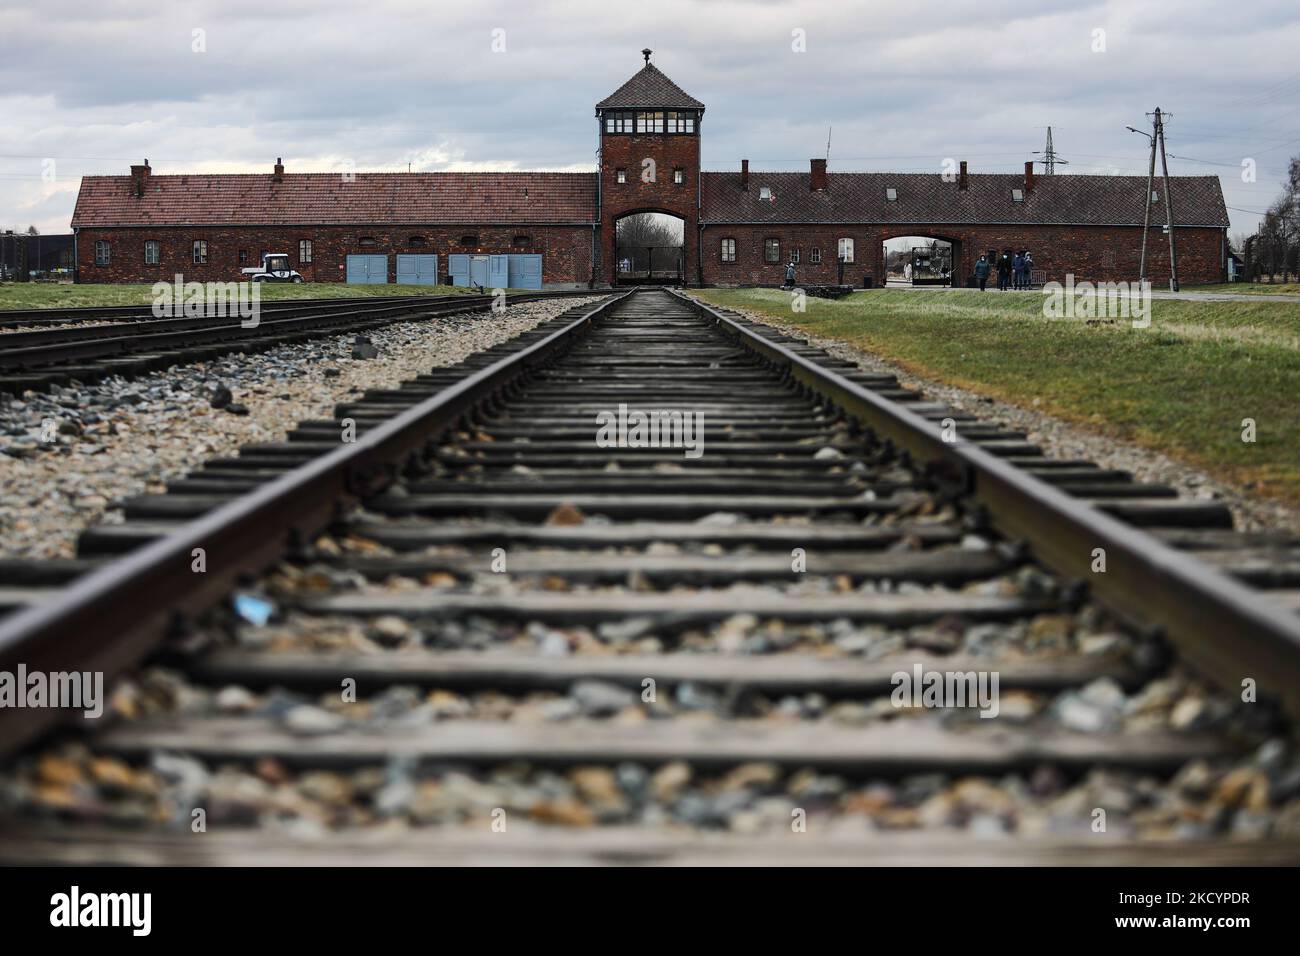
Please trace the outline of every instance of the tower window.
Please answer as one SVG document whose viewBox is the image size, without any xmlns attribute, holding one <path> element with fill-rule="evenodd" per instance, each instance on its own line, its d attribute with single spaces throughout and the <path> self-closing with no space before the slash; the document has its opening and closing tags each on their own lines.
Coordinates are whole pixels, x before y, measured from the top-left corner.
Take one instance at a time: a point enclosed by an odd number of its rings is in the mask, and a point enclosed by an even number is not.
<svg viewBox="0 0 1300 956">
<path fill-rule="evenodd" d="M 636 113 L 636 133 L 664 133 L 664 111 L 647 111 Z"/>
<path fill-rule="evenodd" d="M 695 116 L 694 112 L 678 111 L 669 111 L 665 114 L 667 133 L 693 133 L 695 129 Z"/>
<path fill-rule="evenodd" d="M 736 262 L 736 240 L 733 238 L 725 238 L 721 240 L 721 261 L 726 262 Z"/>
<path fill-rule="evenodd" d="M 626 111 L 605 113 L 605 132 L 610 133 L 633 133 L 633 113 Z"/>
<path fill-rule="evenodd" d="M 626 170 L 622 168 L 616 169 L 616 182 L 622 184 L 627 182 Z"/>
<path fill-rule="evenodd" d="M 673 179 L 674 184 L 684 184 L 684 169 L 680 168 L 674 168 Z"/>
</svg>

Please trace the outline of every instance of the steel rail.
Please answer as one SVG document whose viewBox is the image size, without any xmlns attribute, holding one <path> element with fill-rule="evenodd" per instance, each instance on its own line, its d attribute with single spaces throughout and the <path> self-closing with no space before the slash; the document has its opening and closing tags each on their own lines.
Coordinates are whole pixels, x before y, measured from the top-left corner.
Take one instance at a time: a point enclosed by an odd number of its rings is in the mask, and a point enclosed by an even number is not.
<svg viewBox="0 0 1300 956">
<path fill-rule="evenodd" d="M 355 441 L 314 459 L 113 562 L 76 580 L 55 601 L 26 608 L 0 621 L 0 670 L 12 671 L 22 662 L 29 672 L 101 671 L 106 683 L 135 663 L 193 616 L 224 597 L 241 575 L 261 571 L 327 526 L 347 505 L 388 485 L 408 455 L 427 445 L 469 410 L 530 370 L 566 349 L 596 318 L 632 293 L 610 297 L 556 331 L 470 375 L 362 435 Z M 68 716 L 66 711 L 0 709 L 0 753 L 9 752 Z M 202 549 L 207 571 L 193 572 L 196 549 Z"/>
<path fill-rule="evenodd" d="M 1193 557 L 1072 497 L 960 437 L 961 422 L 956 423 L 956 441 L 944 441 L 942 427 L 757 333 L 705 303 L 673 291 L 745 346 L 787 371 L 792 379 L 845 410 L 930 471 L 937 481 L 956 493 L 969 495 L 985 509 L 994 527 L 1006 537 L 1026 541 L 1035 558 L 1063 578 L 1084 583 L 1099 603 L 1128 620 L 1165 637 L 1208 678 L 1238 691 L 1243 680 L 1253 679 L 1260 695 L 1278 699 L 1292 716 L 1300 717 L 1300 617 L 1257 591 Z M 1104 549 L 1105 573 L 1092 572 L 1097 548 Z"/>
</svg>

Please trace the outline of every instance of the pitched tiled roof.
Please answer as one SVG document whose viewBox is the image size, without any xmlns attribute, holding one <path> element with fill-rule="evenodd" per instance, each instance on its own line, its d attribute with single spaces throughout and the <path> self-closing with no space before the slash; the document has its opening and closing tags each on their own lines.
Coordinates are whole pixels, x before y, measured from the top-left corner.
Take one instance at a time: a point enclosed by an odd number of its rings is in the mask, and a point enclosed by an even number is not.
<svg viewBox="0 0 1300 956">
<path fill-rule="evenodd" d="M 128 225 L 229 225 L 469 223 L 589 223 L 595 220 L 596 173 L 537 172 L 438 172 L 430 173 L 357 173 L 350 183 L 339 173 L 285 174 L 282 182 L 275 182 L 270 174 L 149 175 L 143 197 L 135 197 L 130 176 L 83 176 L 72 220 L 73 227 Z"/>
<path fill-rule="evenodd" d="M 1142 225 L 1145 176 L 1040 175 L 1022 203 L 1013 201 L 1012 189 L 1024 189 L 1024 176 L 1012 174 L 970 174 L 966 191 L 934 174 L 900 173 L 829 173 L 825 192 L 811 192 L 809 173 L 751 172 L 748 192 L 741 189 L 739 172 L 703 172 L 702 177 L 702 221 L 717 223 L 888 223 Z M 1229 221 L 1218 177 L 1172 177 L 1170 182 L 1176 225 L 1227 227 Z M 1152 205 L 1152 222 L 1163 223 L 1165 216 L 1163 200 Z M 775 201 L 760 200 L 762 186 L 769 186 Z M 888 187 L 897 190 L 897 201 L 887 200 Z"/>
<path fill-rule="evenodd" d="M 650 108 L 679 109 L 704 109 L 704 104 L 685 92 L 655 66 L 648 63 L 612 94 L 597 104 L 597 109 Z"/>
</svg>

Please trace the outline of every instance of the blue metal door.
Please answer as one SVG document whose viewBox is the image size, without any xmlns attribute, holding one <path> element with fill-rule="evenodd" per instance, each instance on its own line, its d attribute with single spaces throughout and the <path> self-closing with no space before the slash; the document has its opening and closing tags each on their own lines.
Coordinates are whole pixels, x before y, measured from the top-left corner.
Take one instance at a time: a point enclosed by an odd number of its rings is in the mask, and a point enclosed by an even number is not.
<svg viewBox="0 0 1300 956">
<path fill-rule="evenodd" d="M 388 257 L 381 255 L 348 255 L 346 262 L 346 280 L 348 284 L 386 284 L 388 280 Z"/>
<path fill-rule="evenodd" d="M 448 256 L 448 272 L 454 286 L 469 286 L 469 256 L 464 254 L 453 254 Z"/>
<path fill-rule="evenodd" d="M 510 254 L 509 259 L 509 287 L 517 289 L 542 289 L 542 256 L 538 254 Z"/>
<path fill-rule="evenodd" d="M 397 259 L 397 284 L 432 285 L 437 284 L 437 255 L 398 254 Z"/>
<path fill-rule="evenodd" d="M 495 255 L 489 257 L 489 286 L 494 289 L 499 288 L 503 289 L 509 287 L 509 255 Z"/>
<path fill-rule="evenodd" d="M 470 256 L 470 279 L 473 284 L 486 287 L 489 279 L 489 256 Z"/>
</svg>

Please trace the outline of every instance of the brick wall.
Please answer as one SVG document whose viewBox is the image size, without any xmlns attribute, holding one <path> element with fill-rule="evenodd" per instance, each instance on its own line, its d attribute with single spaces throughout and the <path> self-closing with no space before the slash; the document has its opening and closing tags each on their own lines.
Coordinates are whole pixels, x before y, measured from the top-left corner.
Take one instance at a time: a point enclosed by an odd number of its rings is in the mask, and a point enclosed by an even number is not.
<svg viewBox="0 0 1300 956">
<path fill-rule="evenodd" d="M 686 282 L 693 284 L 696 280 L 695 270 L 699 188 L 699 134 L 616 134 L 602 134 L 601 170 L 601 255 L 599 273 L 604 282 L 613 283 L 615 276 L 616 219 L 637 212 L 660 212 L 678 216 L 684 220 L 684 240 L 683 263 Z M 646 159 L 653 162 L 654 181 L 645 182 L 642 175 Z M 674 183 L 674 169 L 682 169 L 684 182 Z M 619 168 L 626 171 L 626 183 L 616 182 Z"/>
<path fill-rule="evenodd" d="M 310 282 L 344 282 L 347 254 L 388 255 L 390 283 L 396 281 L 396 254 L 438 254 L 440 278 L 446 276 L 448 254 L 469 252 L 486 254 L 541 253 L 544 284 L 586 284 L 591 276 L 591 226 L 440 226 L 414 225 L 373 227 L 354 226 L 246 227 L 83 228 L 77 240 L 79 282 L 145 283 L 171 280 L 179 272 L 192 281 L 234 281 L 241 278 L 240 268 L 258 265 L 262 251 L 288 253 L 292 265 Z M 161 241 L 159 265 L 145 265 L 144 244 L 148 239 Z M 95 241 L 105 239 L 110 242 L 110 265 L 95 266 Z M 194 264 L 191 244 L 197 239 L 207 241 L 207 264 Z M 299 240 L 312 240 L 312 263 L 299 263 Z M 462 237 L 476 235 L 478 244 L 474 248 L 460 245 Z M 410 236 L 424 236 L 424 247 L 409 246 Z M 515 236 L 529 236 L 527 245 L 515 245 Z M 361 246 L 361 237 L 374 238 L 374 245 Z M 240 265 L 239 250 L 247 252 L 247 263 Z"/>
<path fill-rule="evenodd" d="M 845 267 L 844 282 L 861 287 L 865 273 L 879 286 L 884 276 L 883 242 L 894 237 L 916 235 L 945 239 L 954 243 L 954 271 L 960 285 L 970 275 L 981 252 L 1026 249 L 1033 255 L 1035 269 L 1045 271 L 1048 280 L 1063 281 L 1067 273 L 1073 273 L 1078 281 L 1134 281 L 1139 275 L 1141 227 L 1013 227 L 932 225 L 903 227 L 798 225 L 768 226 L 708 225 L 703 232 L 703 282 L 710 285 L 782 285 L 785 266 L 795 248 L 802 250 L 796 274 L 800 284 L 825 284 L 837 281 L 837 246 L 841 236 L 854 239 L 854 263 Z M 1216 228 L 1180 228 L 1175 232 L 1181 285 L 1227 281 L 1222 254 L 1223 230 Z M 1156 226 L 1148 232 L 1148 273 L 1155 288 L 1168 286 L 1168 238 Z M 764 262 L 764 242 L 771 237 L 780 241 L 780 257 L 777 263 Z M 736 262 L 721 262 L 722 238 L 736 239 Z M 811 263 L 813 248 L 821 248 L 821 265 Z"/>
</svg>

